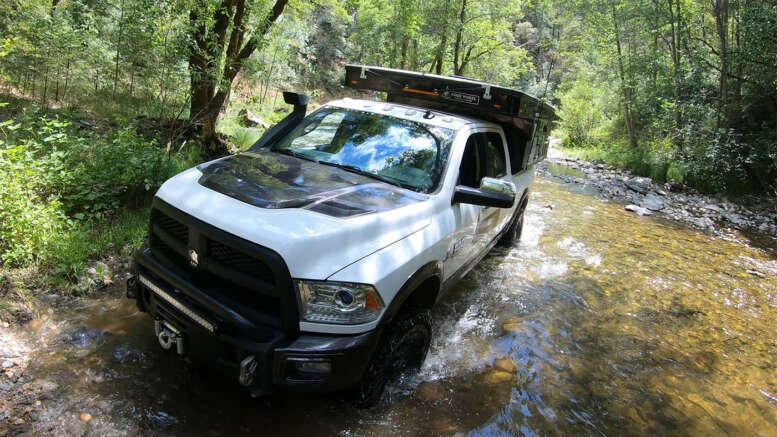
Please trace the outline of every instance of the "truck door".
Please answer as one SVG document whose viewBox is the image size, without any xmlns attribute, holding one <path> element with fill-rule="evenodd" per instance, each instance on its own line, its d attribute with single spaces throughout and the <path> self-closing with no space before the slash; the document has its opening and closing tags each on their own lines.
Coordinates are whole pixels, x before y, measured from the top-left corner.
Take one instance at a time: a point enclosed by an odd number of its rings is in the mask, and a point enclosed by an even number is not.
<svg viewBox="0 0 777 437">
<path fill-rule="evenodd" d="M 509 180 L 508 175 L 504 141 L 499 133 L 491 131 L 476 134 L 480 161 L 480 177 L 488 177 Z M 510 217 L 512 209 L 490 207 L 480 210 L 475 239 L 478 251 L 483 250 L 496 236 Z"/>
<path fill-rule="evenodd" d="M 457 203 L 452 206 L 455 223 L 455 230 L 450 241 L 444 265 L 444 274 L 446 279 L 466 266 L 467 262 L 476 256 L 475 237 L 477 232 L 478 218 L 483 207 L 474 205 Z M 466 144 L 459 169 L 457 185 L 463 185 L 475 188 L 479 187 L 480 179 L 480 159 L 476 133 L 468 138 Z"/>
</svg>

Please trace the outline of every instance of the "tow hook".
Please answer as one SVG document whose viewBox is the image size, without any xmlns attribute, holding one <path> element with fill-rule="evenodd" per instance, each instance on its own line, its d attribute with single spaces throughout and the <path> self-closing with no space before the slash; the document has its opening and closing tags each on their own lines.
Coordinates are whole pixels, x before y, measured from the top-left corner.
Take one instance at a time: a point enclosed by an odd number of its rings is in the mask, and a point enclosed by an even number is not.
<svg viewBox="0 0 777 437">
<path fill-rule="evenodd" d="M 254 355 L 249 355 L 241 361 L 240 366 L 239 383 L 243 386 L 250 386 L 254 382 L 256 370 L 258 365 L 257 361 Z"/>
<path fill-rule="evenodd" d="M 170 350 L 175 343 L 176 348 L 177 355 L 185 355 L 185 350 L 184 339 L 180 332 L 165 322 L 159 319 L 155 321 L 155 330 L 158 341 L 161 347 L 166 350 Z"/>
<path fill-rule="evenodd" d="M 137 275 L 133 274 L 127 278 L 126 283 L 126 294 L 127 298 L 134 299 L 137 297 L 138 284 L 138 280 Z"/>
</svg>

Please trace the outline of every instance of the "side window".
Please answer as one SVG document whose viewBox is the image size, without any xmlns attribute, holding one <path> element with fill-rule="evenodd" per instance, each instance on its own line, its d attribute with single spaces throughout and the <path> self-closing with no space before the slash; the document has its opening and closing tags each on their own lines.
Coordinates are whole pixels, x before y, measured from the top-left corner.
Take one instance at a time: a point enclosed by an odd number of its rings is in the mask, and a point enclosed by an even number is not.
<svg viewBox="0 0 777 437">
<path fill-rule="evenodd" d="M 469 137 L 466 144 L 465 149 L 460 166 L 459 171 L 458 185 L 463 185 L 475 188 L 479 188 L 480 183 L 479 168 L 478 143 L 477 138 L 479 134 L 474 134 Z"/>
<path fill-rule="evenodd" d="M 484 138 L 485 160 L 486 161 L 485 176 L 492 177 L 503 177 L 506 173 L 506 159 L 504 149 L 504 144 L 501 136 L 495 132 L 490 132 L 482 134 Z"/>
</svg>

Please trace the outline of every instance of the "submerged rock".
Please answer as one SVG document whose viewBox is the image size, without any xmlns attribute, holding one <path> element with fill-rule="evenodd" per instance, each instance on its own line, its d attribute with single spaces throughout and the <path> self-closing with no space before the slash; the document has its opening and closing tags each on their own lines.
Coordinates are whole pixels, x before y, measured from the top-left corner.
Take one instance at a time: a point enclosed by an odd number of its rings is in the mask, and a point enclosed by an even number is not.
<svg viewBox="0 0 777 437">
<path fill-rule="evenodd" d="M 508 358 L 498 359 L 494 360 L 493 368 L 510 373 L 515 373 L 517 370 L 517 366 L 513 360 Z"/>
<path fill-rule="evenodd" d="M 501 384 L 515 379 L 516 375 L 513 373 L 507 372 L 500 370 L 494 370 L 485 374 L 485 383 L 490 385 Z"/>
<path fill-rule="evenodd" d="M 628 211 L 633 212 L 641 216 L 647 216 L 652 215 L 652 213 L 649 209 L 641 207 L 633 204 L 628 204 L 624 209 Z"/>
<path fill-rule="evenodd" d="M 432 382 L 423 382 L 417 387 L 416 392 L 417 397 L 422 400 L 427 401 L 437 401 L 442 399 L 446 396 L 446 392 L 439 384 Z"/>
</svg>

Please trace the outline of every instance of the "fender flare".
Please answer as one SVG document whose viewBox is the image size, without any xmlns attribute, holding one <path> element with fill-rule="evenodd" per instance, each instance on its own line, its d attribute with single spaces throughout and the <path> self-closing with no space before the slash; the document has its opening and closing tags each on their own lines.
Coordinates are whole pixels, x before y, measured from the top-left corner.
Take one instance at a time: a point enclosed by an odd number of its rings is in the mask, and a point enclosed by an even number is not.
<svg viewBox="0 0 777 437">
<path fill-rule="evenodd" d="M 437 289 L 432 304 L 434 304 L 440 295 L 440 289 L 442 282 L 442 264 L 439 260 L 428 263 L 421 267 L 405 282 L 386 309 L 380 322 L 379 326 L 385 326 L 392 322 L 402 307 L 419 287 L 422 284 L 428 280 L 433 278 L 437 280 Z"/>
</svg>

